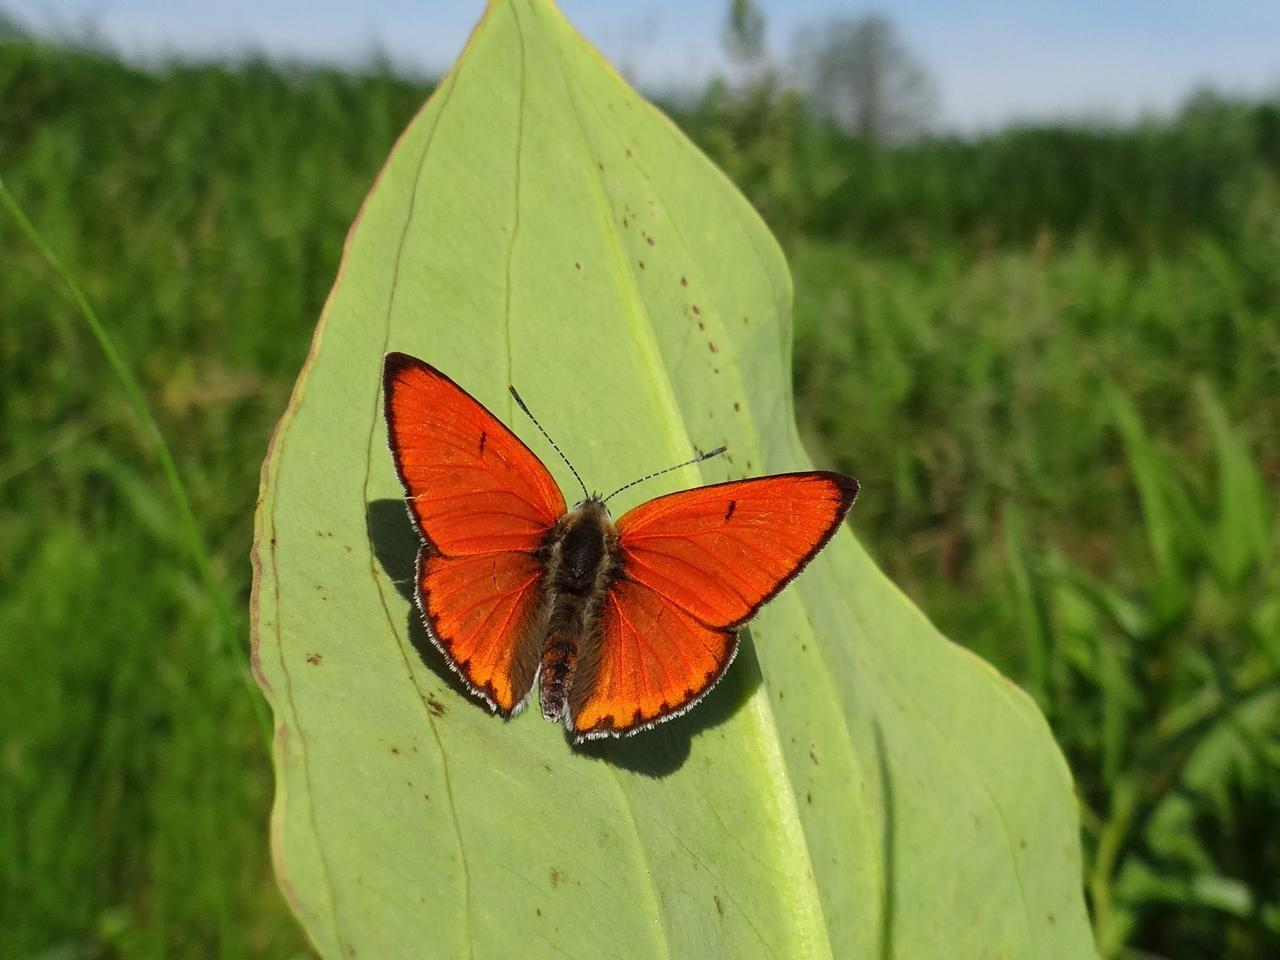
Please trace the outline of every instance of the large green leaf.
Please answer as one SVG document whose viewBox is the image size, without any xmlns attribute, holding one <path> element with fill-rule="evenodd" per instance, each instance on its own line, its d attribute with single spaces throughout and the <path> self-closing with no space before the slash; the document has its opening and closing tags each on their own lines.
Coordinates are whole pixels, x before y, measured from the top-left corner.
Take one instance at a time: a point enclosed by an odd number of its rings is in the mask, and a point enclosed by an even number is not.
<svg viewBox="0 0 1280 960">
<path fill-rule="evenodd" d="M 265 468 L 256 542 L 255 633 L 259 675 L 278 719 L 274 848 L 281 884 L 323 956 L 825 957 L 1076 957 L 1093 955 L 1081 893 L 1076 814 L 1068 771 L 1032 701 L 982 662 L 944 640 L 868 560 L 848 531 L 756 620 L 726 681 L 692 713 L 644 735 L 578 750 L 533 711 L 506 723 L 463 694 L 422 636 L 408 598 L 414 546 L 385 444 L 377 384 L 384 350 L 415 352 L 449 373 L 531 441 L 572 497 L 573 480 L 504 394 L 513 381 L 590 482 L 604 489 L 723 441 L 732 455 L 649 483 L 618 509 L 676 486 L 807 466 L 793 423 L 789 378 L 790 280 L 777 245 L 743 199 L 667 120 L 643 101 L 541 0 L 493 4 L 460 61 L 396 147 L 350 236 L 341 272 Z M 876 464 L 865 464 L 866 497 L 877 496 Z"/>
</svg>

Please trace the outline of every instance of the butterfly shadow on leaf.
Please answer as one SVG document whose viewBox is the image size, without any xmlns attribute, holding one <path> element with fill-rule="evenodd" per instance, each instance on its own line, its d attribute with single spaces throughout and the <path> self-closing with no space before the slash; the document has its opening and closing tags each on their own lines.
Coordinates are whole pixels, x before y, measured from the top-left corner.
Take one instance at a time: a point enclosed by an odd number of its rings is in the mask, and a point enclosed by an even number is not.
<svg viewBox="0 0 1280 960">
<path fill-rule="evenodd" d="M 763 682 L 750 628 L 742 630 L 737 657 L 720 682 L 687 713 L 626 738 L 602 738 L 570 746 L 578 754 L 658 779 L 677 770 L 690 756 L 692 737 L 721 725 L 743 707 Z M 420 542 L 406 512 L 404 500 L 382 499 L 367 503 L 367 523 L 371 544 L 377 561 L 401 595 L 412 605 L 408 614 L 407 633 L 423 663 L 464 700 L 477 709 L 487 709 L 468 689 L 427 636 L 414 601 L 416 560 Z"/>
<path fill-rule="evenodd" d="M 371 543 L 376 559 L 399 593 L 410 604 L 406 633 L 423 663 L 459 696 L 479 707 L 484 708 L 460 678 L 450 667 L 427 635 L 415 602 L 416 562 L 420 541 L 408 516 L 403 500 L 382 499 L 368 502 L 366 519 Z"/>
</svg>

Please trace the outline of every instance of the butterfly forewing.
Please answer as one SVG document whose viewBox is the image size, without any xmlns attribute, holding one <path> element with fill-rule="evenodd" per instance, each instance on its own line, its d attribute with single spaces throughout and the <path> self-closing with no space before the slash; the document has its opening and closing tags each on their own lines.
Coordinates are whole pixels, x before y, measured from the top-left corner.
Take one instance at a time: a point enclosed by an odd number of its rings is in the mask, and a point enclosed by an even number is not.
<svg viewBox="0 0 1280 960">
<path fill-rule="evenodd" d="M 786 585 L 833 535 L 856 496 L 858 483 L 848 476 L 826 472 L 806 472 L 765 477 L 712 485 L 657 498 L 626 513 L 618 524 L 625 577 L 643 583 L 708 626 L 731 629 L 751 618 L 760 606 Z"/>
<path fill-rule="evenodd" d="M 384 398 L 390 445 L 411 514 L 425 543 L 418 558 L 417 600 L 432 639 L 449 663 L 494 710 L 508 716 L 524 702 L 534 682 L 545 626 L 543 580 L 546 567 L 533 555 L 565 509 L 563 496 L 543 464 L 510 430 L 446 376 L 414 357 L 388 353 L 384 368 Z"/>
<path fill-rule="evenodd" d="M 533 550 L 565 510 L 564 499 L 549 472 L 527 446 L 485 408 L 443 374 L 418 359 L 393 352 L 386 357 L 384 371 L 384 400 L 392 453 L 419 531 L 439 555 L 453 556 L 509 550 Z"/>
</svg>

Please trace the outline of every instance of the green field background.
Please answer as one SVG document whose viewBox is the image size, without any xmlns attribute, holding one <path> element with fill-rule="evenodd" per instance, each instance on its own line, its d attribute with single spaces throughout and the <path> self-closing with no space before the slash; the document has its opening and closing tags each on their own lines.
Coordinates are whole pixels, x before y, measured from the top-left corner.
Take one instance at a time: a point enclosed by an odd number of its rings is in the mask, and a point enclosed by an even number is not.
<svg viewBox="0 0 1280 960">
<path fill-rule="evenodd" d="M 784 244 L 795 279 L 795 375 L 800 425 L 816 461 L 863 480 L 850 524 L 886 570 L 949 636 L 987 658 L 1032 693 L 1045 712 L 1076 776 L 1084 823 L 1085 883 L 1104 955 L 1128 957 L 1280 957 L 1280 552 L 1275 489 L 1280 473 L 1280 101 L 1240 102 L 1202 93 L 1172 119 L 1120 129 L 1018 128 L 971 140 L 927 139 L 889 150 L 851 139 L 812 117 L 803 101 L 764 82 L 746 90 L 718 84 L 670 113 L 746 192 Z M 270 870 L 267 829 L 272 769 L 242 670 L 229 658 L 147 439 L 67 292 L 9 218 L 0 221 L 0 958 L 271 957 L 308 955 Z M 352 74 L 262 62 L 138 69 L 92 51 L 16 41 L 0 45 L 0 177 L 81 284 L 134 371 L 175 455 L 223 584 L 247 638 L 248 554 L 259 468 L 336 270 L 344 234 L 393 141 L 431 88 L 378 69 Z"/>
</svg>

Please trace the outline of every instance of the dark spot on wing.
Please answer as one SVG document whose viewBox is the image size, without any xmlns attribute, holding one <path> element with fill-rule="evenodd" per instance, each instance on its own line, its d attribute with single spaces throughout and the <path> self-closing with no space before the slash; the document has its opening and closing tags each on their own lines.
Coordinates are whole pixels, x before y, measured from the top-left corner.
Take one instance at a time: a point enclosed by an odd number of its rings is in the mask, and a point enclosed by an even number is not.
<svg viewBox="0 0 1280 960">
<path fill-rule="evenodd" d="M 487 433 L 483 430 L 480 435 L 479 446 L 479 454 L 482 458 L 483 456 L 487 440 Z"/>
<path fill-rule="evenodd" d="M 726 522 L 731 519 L 736 509 L 736 500 L 731 500 L 728 505 L 724 518 Z"/>
</svg>

